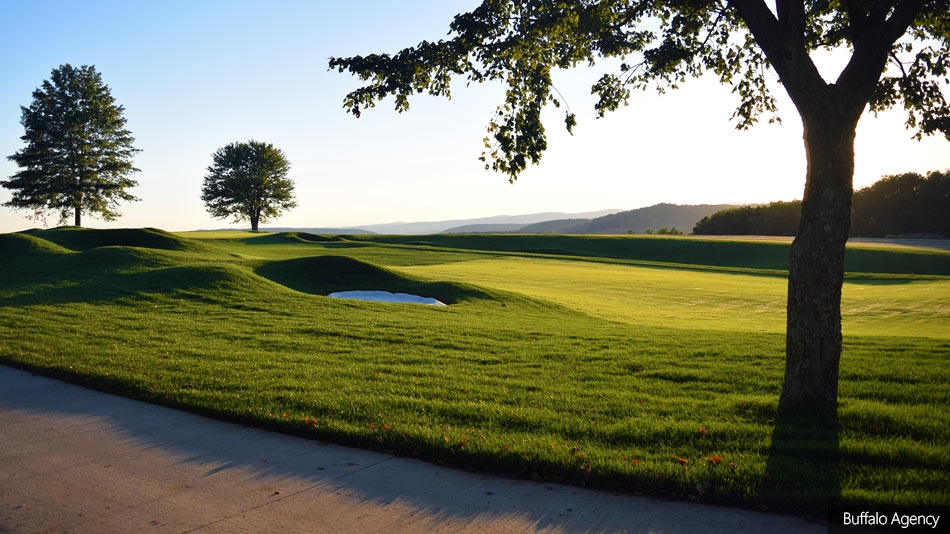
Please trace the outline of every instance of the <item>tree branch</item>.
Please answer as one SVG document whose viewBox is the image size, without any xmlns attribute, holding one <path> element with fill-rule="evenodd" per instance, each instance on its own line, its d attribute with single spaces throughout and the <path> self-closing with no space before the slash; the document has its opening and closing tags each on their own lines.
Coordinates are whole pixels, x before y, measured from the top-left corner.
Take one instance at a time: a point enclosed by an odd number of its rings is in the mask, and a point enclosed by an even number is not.
<svg viewBox="0 0 950 534">
<path fill-rule="evenodd" d="M 924 0 L 905 0 L 895 7 L 890 17 L 876 24 L 872 21 L 870 16 L 863 16 L 869 26 L 863 28 L 860 36 L 853 37 L 854 52 L 847 66 L 843 69 L 836 82 L 842 91 L 854 94 L 861 94 L 865 103 L 869 99 L 883 71 L 894 44 L 908 29 L 924 6 Z M 858 9 L 849 4 L 849 18 L 851 15 L 851 9 Z"/>
<path fill-rule="evenodd" d="M 774 16 L 763 0 L 728 0 L 729 5 L 733 7 L 745 24 L 779 76 L 789 95 L 801 111 L 815 95 L 815 91 L 824 88 L 826 84 L 807 52 L 804 41 L 804 1 L 778 0 L 779 19 Z"/>
</svg>

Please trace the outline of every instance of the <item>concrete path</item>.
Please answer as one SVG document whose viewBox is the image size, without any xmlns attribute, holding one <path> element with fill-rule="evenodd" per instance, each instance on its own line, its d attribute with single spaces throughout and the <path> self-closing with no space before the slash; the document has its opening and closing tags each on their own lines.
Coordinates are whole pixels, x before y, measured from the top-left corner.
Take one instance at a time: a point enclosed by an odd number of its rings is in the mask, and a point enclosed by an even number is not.
<svg viewBox="0 0 950 534">
<path fill-rule="evenodd" d="M 102 393 L 0 366 L 0 533 L 64 532 L 75 533 L 151 533 L 273 532 L 278 533 L 521 532 L 737 533 L 742 532 L 797 533 L 826 532 L 826 528 L 800 519 L 754 512 L 598 492 L 553 484 L 498 478 L 443 468 L 419 461 L 330 445 L 226 423 Z"/>
</svg>

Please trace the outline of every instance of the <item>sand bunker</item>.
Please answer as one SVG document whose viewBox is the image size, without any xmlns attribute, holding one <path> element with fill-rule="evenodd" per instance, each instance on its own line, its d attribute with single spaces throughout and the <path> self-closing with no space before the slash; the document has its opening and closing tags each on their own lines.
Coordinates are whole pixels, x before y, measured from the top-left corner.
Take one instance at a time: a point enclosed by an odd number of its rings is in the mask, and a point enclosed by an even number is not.
<svg viewBox="0 0 950 534">
<path fill-rule="evenodd" d="M 436 299 L 403 293 L 393 293 L 385 291 L 345 291 L 330 293 L 327 297 L 385 302 L 422 304 L 436 306 L 446 306 L 446 304 Z"/>
</svg>

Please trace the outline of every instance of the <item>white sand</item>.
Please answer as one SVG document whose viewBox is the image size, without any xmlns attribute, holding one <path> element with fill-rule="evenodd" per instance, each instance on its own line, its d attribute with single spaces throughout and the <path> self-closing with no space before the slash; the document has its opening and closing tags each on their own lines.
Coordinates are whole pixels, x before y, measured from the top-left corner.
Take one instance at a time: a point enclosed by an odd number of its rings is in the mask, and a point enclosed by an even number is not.
<svg viewBox="0 0 950 534">
<path fill-rule="evenodd" d="M 426 305 L 441 306 L 447 305 L 436 299 L 403 293 L 393 293 L 385 291 L 344 291 L 329 294 L 327 297 L 385 302 L 422 304 Z"/>
</svg>

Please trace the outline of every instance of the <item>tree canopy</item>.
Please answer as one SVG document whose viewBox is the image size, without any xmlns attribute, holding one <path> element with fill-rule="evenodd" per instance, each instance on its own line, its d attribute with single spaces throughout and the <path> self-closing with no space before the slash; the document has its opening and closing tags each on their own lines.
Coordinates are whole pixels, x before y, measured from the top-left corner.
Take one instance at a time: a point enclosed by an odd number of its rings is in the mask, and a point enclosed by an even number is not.
<svg viewBox="0 0 950 534">
<path fill-rule="evenodd" d="M 211 215 L 218 218 L 234 217 L 235 222 L 246 220 L 250 222 L 253 231 L 257 231 L 259 223 L 281 216 L 282 212 L 296 206 L 293 196 L 294 184 L 287 176 L 290 169 L 290 164 L 283 152 L 271 144 L 253 141 L 232 143 L 216 151 L 213 155 L 213 164 L 207 168 L 208 173 L 205 177 L 201 197 Z"/>
<path fill-rule="evenodd" d="M 1 184 L 14 192 L 12 199 L 3 205 L 11 208 L 33 210 L 33 218 L 44 219 L 48 211 L 58 212 L 60 224 L 67 221 L 70 214 L 74 215 L 75 226 L 80 226 L 82 211 L 98 214 L 107 221 L 119 216 L 117 210 L 118 202 L 139 200 L 127 191 L 138 183 L 128 177 L 139 170 L 132 165 L 132 157 L 139 151 L 133 147 L 134 139 L 125 127 L 124 108 L 117 104 L 94 66 L 73 67 L 66 64 L 52 70 L 51 80 L 46 80 L 33 93 L 33 101 L 29 107 L 21 107 L 25 147 L 8 157 L 22 169 Z"/>
<path fill-rule="evenodd" d="M 731 87 L 738 101 L 734 115 L 738 128 L 747 128 L 764 116 L 776 121 L 778 109 L 771 87 L 778 84 L 790 97 L 802 121 L 807 165 L 800 223 L 790 251 L 786 338 L 786 366 L 780 406 L 836 408 L 841 347 L 841 289 L 844 277 L 844 251 L 850 227 L 855 129 L 865 110 L 878 111 L 902 105 L 908 113 L 907 126 L 920 136 L 941 132 L 950 140 L 950 110 L 944 94 L 950 62 L 950 0 L 846 0 L 842 2 L 777 0 L 772 8 L 763 0 L 577 0 L 484 0 L 477 8 L 454 17 L 448 39 L 421 43 L 398 52 L 330 59 L 329 68 L 357 75 L 365 84 L 346 95 L 343 106 L 356 116 L 391 95 L 398 111 L 409 110 L 409 96 L 420 93 L 449 97 L 454 76 L 472 82 L 499 81 L 507 86 L 505 99 L 489 123 L 483 156 L 487 167 L 506 174 L 513 182 L 529 163 L 538 163 L 547 144 L 540 111 L 548 104 L 560 107 L 563 99 L 553 85 L 551 71 L 612 59 L 620 65 L 607 71 L 591 89 L 599 97 L 594 109 L 598 116 L 631 102 L 631 90 L 657 87 L 661 92 L 685 82 L 687 78 L 709 74 Z M 815 64 L 814 53 L 830 49 L 846 55 L 848 62 L 833 81 L 827 82 Z M 563 122 L 570 132 L 576 125 L 576 116 L 568 109 Z"/>
<path fill-rule="evenodd" d="M 485 164 L 516 179 L 529 162 L 537 164 L 547 146 L 540 110 L 548 103 L 560 107 L 563 99 L 552 84 L 552 71 L 614 58 L 621 60 L 619 68 L 607 71 L 591 89 L 599 98 L 594 110 L 599 116 L 629 103 L 632 89 L 658 88 L 661 92 L 709 72 L 731 88 L 739 100 L 733 117 L 741 129 L 749 128 L 764 114 L 771 120 L 779 118 L 768 71 L 774 69 L 797 106 L 835 94 L 861 102 L 857 114 L 868 104 L 873 112 L 903 104 L 908 113 L 907 124 L 918 136 L 940 132 L 950 137 L 950 109 L 940 87 L 950 65 L 948 1 L 799 2 L 779 0 L 771 11 L 762 0 L 694 0 L 670 2 L 623 0 L 591 0 L 568 2 L 536 0 L 487 0 L 470 12 L 457 15 L 450 26 L 450 39 L 421 43 L 398 52 L 330 59 L 329 68 L 352 72 L 367 84 L 346 95 L 344 106 L 357 116 L 392 95 L 397 112 L 409 111 L 409 96 L 419 93 L 450 97 L 453 76 L 472 82 L 500 81 L 508 85 L 506 96 L 487 129 Z M 816 50 L 851 49 L 852 59 L 834 83 L 825 83 L 810 56 Z M 565 114 L 565 126 L 572 131 L 577 117 L 570 109 Z M 881 75 L 889 58 L 893 63 L 886 76 Z"/>
</svg>

